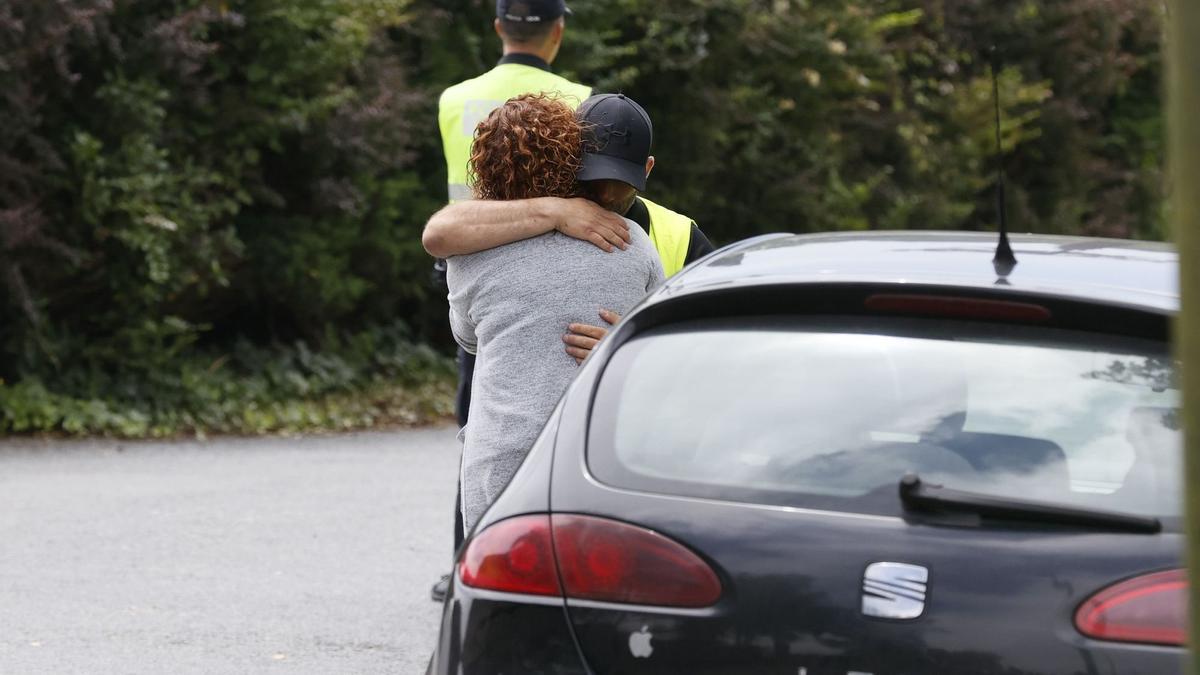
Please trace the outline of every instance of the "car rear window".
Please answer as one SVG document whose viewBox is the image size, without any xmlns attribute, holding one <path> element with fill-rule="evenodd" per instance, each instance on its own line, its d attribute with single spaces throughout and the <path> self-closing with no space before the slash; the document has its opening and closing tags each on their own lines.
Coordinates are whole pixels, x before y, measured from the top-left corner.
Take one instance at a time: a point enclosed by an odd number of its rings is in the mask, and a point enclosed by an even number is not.
<svg viewBox="0 0 1200 675">
<path fill-rule="evenodd" d="M 620 487 L 681 495 L 888 514 L 898 512 L 897 484 L 906 472 L 915 472 L 926 482 L 964 490 L 1139 514 L 1176 517 L 1181 509 L 1181 445 L 1175 373 L 1163 343 L 1056 330 L 992 326 L 950 321 L 761 317 L 688 322 L 645 332 L 620 347 L 607 366 L 599 386 L 588 436 L 588 465 L 599 480 Z"/>
</svg>

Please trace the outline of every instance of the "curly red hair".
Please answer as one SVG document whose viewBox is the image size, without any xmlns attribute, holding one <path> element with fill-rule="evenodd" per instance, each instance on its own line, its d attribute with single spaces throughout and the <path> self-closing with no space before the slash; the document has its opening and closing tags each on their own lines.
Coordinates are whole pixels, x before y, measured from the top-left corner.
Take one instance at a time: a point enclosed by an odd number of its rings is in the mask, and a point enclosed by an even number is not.
<svg viewBox="0 0 1200 675">
<path fill-rule="evenodd" d="M 560 99 L 541 94 L 525 94 L 511 99 L 491 113 L 476 129 L 470 161 L 470 182 L 477 199 L 510 200 L 549 196 L 572 197 L 580 193 L 576 174 L 582 162 L 582 130 L 573 110 Z"/>
</svg>

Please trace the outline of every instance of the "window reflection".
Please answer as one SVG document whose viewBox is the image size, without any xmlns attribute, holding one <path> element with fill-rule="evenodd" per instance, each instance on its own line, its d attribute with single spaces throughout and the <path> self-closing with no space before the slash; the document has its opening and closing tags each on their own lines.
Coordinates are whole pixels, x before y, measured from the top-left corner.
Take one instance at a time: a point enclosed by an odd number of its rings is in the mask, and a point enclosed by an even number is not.
<svg viewBox="0 0 1200 675">
<path fill-rule="evenodd" d="M 942 322 L 932 334 L 877 335 L 855 325 L 846 330 L 813 330 L 784 325 L 765 330 L 719 328 L 654 335 L 628 344 L 616 358 L 628 360 L 622 376 L 601 385 L 614 391 L 613 429 L 593 431 L 614 450 L 618 464 L 641 477 L 678 484 L 735 488 L 849 498 L 893 491 L 903 473 L 914 470 L 928 482 L 974 491 L 1156 515 L 1177 514 L 1180 445 L 1177 414 L 1178 392 L 1171 360 L 1157 354 L 1048 342 L 1044 334 L 1010 335 L 1001 342 L 958 336 Z"/>
</svg>

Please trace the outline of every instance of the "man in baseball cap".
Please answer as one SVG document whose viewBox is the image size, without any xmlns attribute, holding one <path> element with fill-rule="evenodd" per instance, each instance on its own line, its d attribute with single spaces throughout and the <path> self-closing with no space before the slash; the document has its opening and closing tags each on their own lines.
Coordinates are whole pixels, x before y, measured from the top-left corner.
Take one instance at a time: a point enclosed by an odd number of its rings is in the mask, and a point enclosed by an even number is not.
<svg viewBox="0 0 1200 675">
<path fill-rule="evenodd" d="M 639 104 L 622 94 L 600 94 L 588 98 L 578 109 L 577 114 L 584 127 L 584 146 L 583 163 L 578 175 L 593 197 L 604 197 L 596 200 L 613 212 L 624 214 L 631 208 L 638 192 L 645 191 L 646 179 L 654 167 L 654 157 L 650 154 L 653 138 L 653 127 L 649 116 Z"/>
<path fill-rule="evenodd" d="M 666 276 L 670 277 L 689 263 L 713 251 L 714 247 L 691 218 L 665 208 L 639 195 L 646 188 L 646 180 L 655 166 L 655 158 L 650 154 L 653 140 L 653 125 L 647 112 L 636 102 L 623 94 L 597 94 L 584 101 L 576 112 L 584 130 L 582 165 L 577 175 L 585 191 L 591 199 L 610 211 L 624 216 L 646 230 L 659 254 Z M 569 353 L 581 362 L 608 331 L 604 327 L 582 324 L 571 324 L 564 338 Z M 605 309 L 599 315 L 609 324 L 615 324 L 621 317 Z"/>
<path fill-rule="evenodd" d="M 671 276 L 687 264 L 713 250 L 713 246 L 692 219 L 664 208 L 638 195 L 646 188 L 646 181 L 655 165 L 655 159 L 651 152 L 653 141 L 653 127 L 650 117 L 638 103 L 623 94 L 598 94 L 586 99 L 576 112 L 584 128 L 583 159 L 578 178 L 591 198 L 609 210 L 627 217 L 642 226 L 650 235 L 662 259 L 666 276 Z"/>
</svg>

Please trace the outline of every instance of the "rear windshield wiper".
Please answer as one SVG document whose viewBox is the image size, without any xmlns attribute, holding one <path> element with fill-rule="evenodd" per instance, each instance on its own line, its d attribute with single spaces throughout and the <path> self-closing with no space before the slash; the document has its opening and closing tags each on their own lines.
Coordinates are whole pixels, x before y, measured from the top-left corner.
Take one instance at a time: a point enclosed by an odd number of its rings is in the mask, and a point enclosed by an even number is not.
<svg viewBox="0 0 1200 675">
<path fill-rule="evenodd" d="M 908 473 L 901 479 L 899 488 L 900 497 L 905 509 L 931 511 L 966 511 L 986 517 L 1094 527 L 1139 533 L 1155 534 L 1162 530 L 1162 525 L 1158 518 L 1010 498 L 951 489 L 922 482 L 916 474 Z"/>
</svg>

